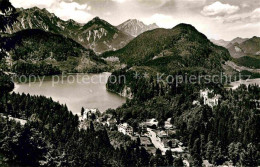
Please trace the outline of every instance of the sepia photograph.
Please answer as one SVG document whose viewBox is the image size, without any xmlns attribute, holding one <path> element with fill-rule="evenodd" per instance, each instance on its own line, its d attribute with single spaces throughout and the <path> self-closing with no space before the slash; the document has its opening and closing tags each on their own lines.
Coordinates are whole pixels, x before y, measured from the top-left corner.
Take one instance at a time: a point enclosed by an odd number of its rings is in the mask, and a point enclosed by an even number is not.
<svg viewBox="0 0 260 167">
<path fill-rule="evenodd" d="M 0 0 L 0 167 L 260 167 L 260 0 L 255 0 Z"/>
</svg>

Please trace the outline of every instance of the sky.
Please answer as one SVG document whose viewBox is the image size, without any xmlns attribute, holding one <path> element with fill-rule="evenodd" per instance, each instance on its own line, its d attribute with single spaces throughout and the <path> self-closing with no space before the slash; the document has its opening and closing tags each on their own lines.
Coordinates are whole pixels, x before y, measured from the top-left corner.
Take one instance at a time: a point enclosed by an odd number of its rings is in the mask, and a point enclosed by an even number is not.
<svg viewBox="0 0 260 167">
<path fill-rule="evenodd" d="M 72 19 L 80 23 L 86 23 L 96 16 L 107 21 L 113 25 L 117 25 L 129 19 L 137 19 L 144 22 L 146 24 L 150 24 L 154 23 L 163 28 L 172 28 L 180 23 L 186 23 L 191 24 L 197 28 L 201 32 L 205 34 L 209 38 L 218 39 L 231 40 L 237 37 L 248 38 L 255 36 L 260 36 L 260 0 L 9 0 L 16 7 L 30 8 L 36 6 L 40 8 L 46 8 L 49 12 L 53 13 L 64 20 Z"/>
</svg>

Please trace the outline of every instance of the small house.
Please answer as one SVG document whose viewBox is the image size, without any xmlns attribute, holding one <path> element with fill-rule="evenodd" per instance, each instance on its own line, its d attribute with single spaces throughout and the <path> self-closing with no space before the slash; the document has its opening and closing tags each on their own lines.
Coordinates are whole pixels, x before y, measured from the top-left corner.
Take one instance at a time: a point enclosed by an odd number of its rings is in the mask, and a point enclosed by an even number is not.
<svg viewBox="0 0 260 167">
<path fill-rule="evenodd" d="M 83 120 L 87 120 L 92 119 L 97 117 L 99 112 L 98 109 L 85 109 L 83 113 L 83 117 L 82 115 Z"/>
<path fill-rule="evenodd" d="M 133 128 L 129 125 L 126 123 L 122 123 L 124 124 L 119 124 L 118 129 L 118 131 L 126 135 L 132 136 L 133 134 Z"/>
<path fill-rule="evenodd" d="M 146 121 L 146 125 L 149 127 L 153 127 L 153 126 L 157 127 L 158 125 L 158 121 L 154 118 L 150 119 L 147 119 Z"/>
</svg>

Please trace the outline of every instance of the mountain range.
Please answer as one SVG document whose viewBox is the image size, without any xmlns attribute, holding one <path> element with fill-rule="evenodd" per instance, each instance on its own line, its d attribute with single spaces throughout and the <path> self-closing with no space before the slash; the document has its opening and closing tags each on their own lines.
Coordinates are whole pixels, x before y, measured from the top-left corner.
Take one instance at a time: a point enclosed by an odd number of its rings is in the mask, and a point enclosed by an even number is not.
<svg viewBox="0 0 260 167">
<path fill-rule="evenodd" d="M 259 38 L 255 37 L 250 39 L 236 38 L 232 41 L 216 40 L 211 40 L 213 43 L 208 40 L 206 36 L 196 30 L 193 26 L 185 24 L 181 24 L 171 29 L 167 29 L 159 28 L 156 24 L 146 25 L 142 22 L 135 19 L 131 19 L 117 26 L 114 26 L 98 17 L 94 18 L 86 24 L 80 24 L 72 20 L 64 21 L 59 18 L 45 9 L 40 9 L 36 7 L 27 9 L 17 9 L 18 16 L 18 20 L 12 28 L 8 27 L 5 33 L 14 34 L 20 36 L 25 34 L 26 40 L 16 44 L 12 49 L 16 48 L 27 52 L 28 48 L 25 44 L 31 44 L 36 41 L 40 41 L 46 46 L 50 48 L 35 45 L 41 48 L 42 53 L 54 49 L 49 45 L 50 41 L 46 40 L 41 40 L 42 36 L 38 34 L 42 32 L 47 36 L 60 39 L 64 37 L 64 41 L 70 41 L 69 46 L 74 45 L 83 53 L 85 48 L 93 50 L 97 55 L 102 54 L 102 57 L 118 57 L 120 61 L 131 66 L 139 65 L 152 66 L 163 71 L 176 68 L 180 68 L 192 66 L 202 66 L 207 68 L 214 67 L 221 68 L 221 65 L 216 60 L 221 61 L 224 56 L 226 60 L 228 55 L 222 48 L 214 45 L 214 44 L 226 47 L 229 51 L 232 57 L 239 57 L 249 55 L 259 55 Z M 62 45 L 52 44 L 60 49 L 54 55 L 65 54 L 62 50 Z M 69 56 L 64 60 L 55 59 L 57 61 L 66 62 L 68 57 L 82 57 L 78 51 L 75 56 Z M 38 29 L 43 31 L 33 31 L 34 37 L 29 35 L 27 30 Z M 36 55 L 36 49 L 34 46 L 31 51 L 28 56 Z M 65 71 L 73 71 L 77 66 L 73 66 Z M 214 56 L 214 63 L 209 62 Z M 14 57 L 18 54 L 13 52 Z M 43 56 L 41 54 L 36 58 Z M 70 44 L 74 42 L 76 44 Z"/>
<path fill-rule="evenodd" d="M 227 48 L 231 45 L 236 43 L 240 44 L 249 39 L 250 38 L 246 38 L 236 37 L 237 38 L 232 39 L 234 40 L 228 41 L 221 39 L 217 40 L 213 39 L 209 39 L 212 40 L 210 41 L 217 45 L 222 46 Z"/>
<path fill-rule="evenodd" d="M 237 58 L 239 58 L 245 56 L 259 56 L 260 54 L 260 38 L 255 36 L 249 39 L 236 39 L 231 41 L 226 47 L 229 51 L 232 57 Z"/>
<path fill-rule="evenodd" d="M 238 37 L 234 39 L 231 41 L 217 40 L 211 39 L 212 42 L 217 45 L 222 46 L 228 49 L 230 53 L 233 58 L 239 58 L 245 56 L 255 56 L 260 55 L 260 38 L 255 36 L 256 37 L 248 38 L 242 38 Z"/>
<path fill-rule="evenodd" d="M 125 63 L 130 66 L 147 66 L 157 70 L 157 71 L 164 72 L 175 71 L 173 70 L 189 67 L 202 67 L 208 70 L 210 69 L 214 70 L 218 69 L 219 71 L 221 68 L 221 62 L 229 59 L 230 57 L 229 53 L 225 48 L 214 45 L 206 36 L 196 30 L 193 26 L 186 24 L 180 24 L 175 27 L 171 29 L 165 29 L 161 28 L 145 32 L 140 35 L 134 39 L 128 44 L 124 48 L 114 51 L 107 52 L 102 55 L 104 57 L 118 57 L 121 62 Z"/>
<path fill-rule="evenodd" d="M 41 9 L 34 7 L 35 8 L 23 9 L 24 8 L 17 9 L 18 17 L 18 21 L 14 24 L 12 28 L 8 27 L 6 33 L 12 33 L 27 29 L 39 29 L 68 37 L 74 40 L 82 45 L 87 48 L 92 49 L 98 54 L 111 50 L 116 50 L 126 45 L 129 41 L 133 39 L 132 36 L 119 30 L 114 26 L 103 20 L 97 17 L 93 19 L 85 25 L 80 24 L 72 20 L 64 21 L 59 18 L 45 9 Z"/>
<path fill-rule="evenodd" d="M 130 35 L 135 37 L 146 31 L 152 30 L 160 27 L 154 23 L 154 24 L 147 25 L 140 21 L 136 19 L 130 19 L 125 22 L 117 26 L 118 29 L 128 34 L 130 34 Z"/>
<path fill-rule="evenodd" d="M 64 36 L 70 38 L 79 43 L 86 48 L 94 50 L 95 54 L 100 54 L 106 51 L 117 50 L 123 47 L 127 44 L 136 36 L 146 31 L 158 28 L 157 24 L 146 25 L 142 22 L 135 19 L 129 20 L 123 23 L 116 27 L 112 25 L 106 21 L 101 19 L 98 17 L 93 18 L 92 20 L 85 24 L 79 24 L 73 20 L 69 20 L 65 21 L 56 16 L 45 9 L 39 9 L 37 6 L 32 8 L 25 9 L 21 8 L 17 9 L 18 17 L 17 21 L 12 27 L 7 27 L 6 33 L 11 34 L 22 30 L 31 29 L 39 29 L 56 34 L 59 34 Z"/>
<path fill-rule="evenodd" d="M 212 43 L 217 44 L 215 45 L 226 47 L 230 42 L 231 41 L 226 41 L 222 39 L 217 40 L 213 39 L 210 39 Z"/>
</svg>

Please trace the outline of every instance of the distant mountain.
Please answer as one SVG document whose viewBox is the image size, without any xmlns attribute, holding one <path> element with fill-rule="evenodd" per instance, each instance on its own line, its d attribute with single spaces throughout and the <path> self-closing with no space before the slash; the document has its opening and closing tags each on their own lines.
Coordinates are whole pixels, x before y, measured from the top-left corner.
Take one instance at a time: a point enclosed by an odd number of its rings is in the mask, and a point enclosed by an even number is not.
<svg viewBox="0 0 260 167">
<path fill-rule="evenodd" d="M 33 29 L 34 30 L 28 29 L 30 30 L 23 30 L 16 33 L 10 35 L 6 35 L 2 40 L 4 40 L 7 46 L 10 57 L 9 57 L 12 68 L 16 73 L 21 74 L 35 72 L 35 68 L 40 71 L 41 75 L 47 75 L 51 73 L 46 74 L 43 69 L 38 69 L 38 67 L 44 65 L 44 67 L 54 67 L 60 71 L 73 72 L 96 72 L 100 71 L 105 70 L 106 66 L 105 62 L 97 57 L 93 51 L 85 48 L 73 40 L 65 37 L 61 35 L 55 34 L 41 30 Z"/>
<path fill-rule="evenodd" d="M 217 45 L 225 47 L 230 43 L 230 41 L 226 41 L 221 39 L 220 40 L 210 39 L 211 42 Z"/>
<path fill-rule="evenodd" d="M 118 57 L 121 64 L 126 64 L 125 68 L 117 71 L 113 72 L 113 76 L 120 78 L 122 75 L 126 77 L 126 82 L 112 82 L 108 81 L 107 87 L 110 91 L 115 92 L 123 96 L 130 98 L 137 97 L 143 100 L 154 96 L 154 94 L 160 95 L 164 92 L 170 92 L 167 89 L 168 84 L 164 83 L 158 83 L 158 74 L 166 74 L 161 77 L 167 80 L 167 75 L 172 76 L 174 81 L 175 75 L 182 76 L 197 75 L 217 75 L 224 71 L 226 72 L 225 66 L 225 62 L 231 59 L 229 52 L 226 48 L 213 44 L 205 35 L 197 31 L 192 25 L 184 24 L 180 24 L 171 29 L 166 29 L 160 28 L 142 33 L 121 49 L 116 51 L 104 52 L 101 56 L 105 58 L 113 58 Z M 157 87 L 155 92 L 151 91 L 156 87 Z"/>
<path fill-rule="evenodd" d="M 157 70 L 164 72 L 188 67 L 196 67 L 215 70 L 221 70 L 221 62 L 227 60 L 231 57 L 228 52 L 225 48 L 217 46 L 212 43 L 208 40 L 206 36 L 196 30 L 193 26 L 186 24 L 180 24 L 172 29 L 157 29 L 145 32 L 137 37 L 128 44 L 123 48 L 117 51 L 107 52 L 102 55 L 104 57 L 118 57 L 120 61 L 129 65 L 130 66 L 147 66 L 152 67 Z"/>
<path fill-rule="evenodd" d="M 131 19 L 117 26 L 118 29 L 124 32 L 136 37 L 137 36 L 146 31 L 151 30 L 158 28 L 160 27 L 154 23 L 154 24 L 147 25 L 140 21 L 135 19 Z"/>
<path fill-rule="evenodd" d="M 50 32 L 63 35 L 63 36 L 68 37 L 76 41 L 82 45 L 87 48 L 93 49 L 97 53 L 101 53 L 105 51 L 118 49 L 126 45 L 133 37 L 119 30 L 115 27 L 103 20 L 97 17 L 92 20 L 88 23 L 84 25 L 82 25 L 72 20 L 64 21 L 59 18 L 53 14 L 48 12 L 46 9 L 40 9 L 36 7 L 28 9 L 23 9 L 21 8 L 17 10 L 19 15 L 18 20 L 13 26 L 12 30 L 9 26 L 6 32 L 8 33 L 12 33 L 27 29 L 39 29 Z"/>
<path fill-rule="evenodd" d="M 78 30 L 81 26 L 81 25 L 72 20 L 64 21 L 54 15 L 54 14 L 50 13 L 45 9 L 40 9 L 36 7 L 32 7 L 34 8 L 25 9 L 21 8 L 17 9 L 18 16 L 18 20 L 12 27 L 12 28 L 8 27 L 7 32 L 8 33 L 14 33 L 22 30 L 31 29 L 39 29 L 50 32 L 64 35 L 65 36 L 72 36 L 72 35 L 76 36 L 77 32 L 75 31 Z"/>
<path fill-rule="evenodd" d="M 237 38 L 234 40 L 231 41 L 231 42 L 227 47 L 232 57 L 237 58 L 239 58 L 245 56 L 260 55 L 260 38 L 255 36 L 255 37 L 249 39 L 245 39 Z M 233 44 L 232 42 L 233 41 Z"/>
<path fill-rule="evenodd" d="M 249 39 L 245 41 L 240 44 L 240 48 L 245 52 L 243 53 L 247 54 L 260 55 L 260 37 L 258 37 L 254 36 L 254 37 Z"/>
<path fill-rule="evenodd" d="M 232 44 L 233 44 L 237 43 L 240 44 L 247 40 L 248 40 L 248 38 L 244 38 L 238 37 L 229 42 Z"/>
<path fill-rule="evenodd" d="M 126 45 L 133 37 L 119 30 L 118 29 L 107 22 L 97 17 L 92 20 L 79 29 L 78 40 L 79 41 L 89 48 L 93 49 L 95 52 L 100 53 L 110 50 L 116 50 Z"/>
</svg>

